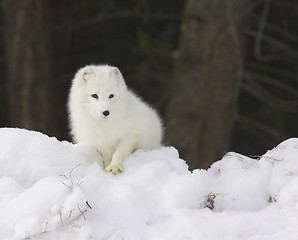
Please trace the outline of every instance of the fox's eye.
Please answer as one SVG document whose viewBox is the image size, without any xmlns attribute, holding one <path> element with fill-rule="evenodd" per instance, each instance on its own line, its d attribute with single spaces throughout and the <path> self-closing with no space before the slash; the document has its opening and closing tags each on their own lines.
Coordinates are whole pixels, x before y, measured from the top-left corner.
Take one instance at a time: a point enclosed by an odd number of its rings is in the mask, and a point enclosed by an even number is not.
<svg viewBox="0 0 298 240">
<path fill-rule="evenodd" d="M 94 97 L 92 98 L 98 99 L 98 95 L 96 94 L 92 94 L 91 97 Z"/>
<path fill-rule="evenodd" d="M 109 99 L 110 97 L 110 99 L 114 97 L 114 94 L 110 94 Z"/>
</svg>

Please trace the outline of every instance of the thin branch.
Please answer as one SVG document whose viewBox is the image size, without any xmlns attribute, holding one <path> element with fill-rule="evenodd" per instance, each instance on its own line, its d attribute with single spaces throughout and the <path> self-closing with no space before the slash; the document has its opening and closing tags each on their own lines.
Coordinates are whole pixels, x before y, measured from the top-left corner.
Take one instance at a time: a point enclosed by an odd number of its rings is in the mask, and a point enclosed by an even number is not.
<svg viewBox="0 0 298 240">
<path fill-rule="evenodd" d="M 66 186 L 71 189 L 73 189 L 73 187 L 68 185 L 69 184 L 67 184 L 62 180 L 61 179 L 62 184 Z"/>
<path fill-rule="evenodd" d="M 248 71 L 246 73 L 257 81 L 263 82 L 269 85 L 271 85 L 292 95 L 296 97 L 298 96 L 298 91 L 296 88 L 292 87 L 289 85 L 282 82 L 282 81 L 275 78 L 269 77 L 265 75 L 257 73 L 253 73 Z"/>
<path fill-rule="evenodd" d="M 86 210 L 84 211 L 81 210 L 79 206 L 79 203 L 77 206 L 79 210 L 79 211 L 83 217 L 86 225 L 86 221 L 87 221 L 85 216 L 84 213 L 85 211 L 86 213 Z M 81 226 L 83 226 L 82 224 Z"/>
<path fill-rule="evenodd" d="M 266 0 L 264 4 L 264 7 L 263 12 L 261 17 L 257 34 L 255 40 L 255 45 L 254 49 L 255 55 L 258 60 L 262 61 L 267 59 L 267 57 L 262 56 L 261 49 L 261 45 L 263 37 L 266 24 L 269 13 L 270 4 L 271 0 Z"/>
<path fill-rule="evenodd" d="M 284 68 L 280 68 L 272 67 L 273 66 L 258 63 L 255 61 L 248 62 L 247 60 L 246 64 L 249 68 L 253 68 L 259 70 L 265 71 L 271 74 L 280 76 L 282 78 L 286 78 L 293 81 L 298 82 L 297 75 L 288 71 L 287 72 Z"/>
<path fill-rule="evenodd" d="M 73 185 L 72 175 L 73 171 L 81 165 L 82 164 L 80 164 L 76 165 L 70 172 L 69 179 L 70 180 L 72 185 Z"/>
<path fill-rule="evenodd" d="M 262 158 L 272 160 L 276 162 L 281 162 L 284 160 L 282 159 L 278 159 L 268 156 L 260 155 L 262 156 L 258 155 L 249 156 L 252 158 L 256 158 L 256 160 L 261 160 Z"/>
<path fill-rule="evenodd" d="M 296 51 L 290 48 L 285 44 L 267 35 L 263 35 L 262 38 L 263 41 L 266 42 L 277 49 L 277 50 L 285 52 L 288 55 L 295 58 L 298 58 L 298 51 Z M 258 33 L 254 30 L 246 27 L 242 29 L 243 32 L 251 36 L 255 37 L 257 34 Z M 269 55 L 269 54 L 265 57 L 266 56 L 262 56 L 262 61 L 269 60 L 273 60 L 277 59 L 275 54 Z"/>
<path fill-rule="evenodd" d="M 238 33 L 236 29 L 237 25 L 236 27 L 237 18 L 236 20 L 234 14 L 233 9 L 233 5 L 231 1 L 232 0 L 226 0 L 226 15 L 228 19 L 229 28 L 228 26 L 229 32 L 234 42 L 232 43 L 235 45 L 236 53 L 238 55 L 240 55 L 240 45 Z M 241 59 L 241 57 L 236 56 L 239 58 L 237 59 Z M 242 68 L 242 61 L 241 63 L 241 70 Z"/>
<path fill-rule="evenodd" d="M 238 121 L 242 124 L 246 125 L 249 128 L 253 128 L 256 136 L 262 135 L 261 132 L 265 133 L 270 136 L 275 137 L 285 137 L 285 134 L 274 127 L 270 127 L 268 124 L 257 121 L 253 119 L 247 118 L 249 117 L 240 116 Z M 250 133 L 251 132 L 253 131 L 250 129 Z"/>
<path fill-rule="evenodd" d="M 295 35 L 290 33 L 280 26 L 276 24 L 273 24 L 267 21 L 266 24 L 266 29 L 267 29 L 282 36 L 283 37 L 287 40 L 293 42 L 298 43 L 298 37 Z M 256 21 L 260 21 L 260 19 L 258 15 L 256 14 L 251 14 L 251 18 Z"/>
<path fill-rule="evenodd" d="M 59 210 L 60 222 L 61 220 L 62 226 L 64 226 L 63 218 L 61 210 Z"/>
<path fill-rule="evenodd" d="M 86 201 L 86 204 L 91 210 L 92 208 L 88 201 Z"/>
<path fill-rule="evenodd" d="M 71 227 L 75 228 L 79 228 L 82 226 L 78 225 L 71 220 L 71 217 L 73 210 L 71 210 L 68 217 L 67 218 L 68 221 Z"/>
<path fill-rule="evenodd" d="M 75 168 L 74 166 L 70 172 L 69 177 L 68 177 L 65 175 L 59 175 L 60 177 L 64 177 L 65 179 L 70 181 L 71 184 L 70 185 L 66 184 L 62 179 L 61 181 L 63 184 L 64 185 L 72 189 L 73 189 L 73 185 L 74 185 L 73 181 L 72 176 L 73 171 L 81 165 L 82 164 L 79 164 L 75 166 Z M 77 181 L 77 185 L 81 185 L 84 181 L 80 181 L 83 179 L 81 178 Z"/>
<path fill-rule="evenodd" d="M 58 176 L 63 177 L 68 180 L 69 178 L 65 175 L 60 175 Z"/>
<path fill-rule="evenodd" d="M 83 178 L 82 177 L 78 179 L 77 184 L 79 187 L 83 182 L 84 184 L 84 180 L 82 180 Z"/>
<path fill-rule="evenodd" d="M 129 11 L 125 10 L 127 11 L 121 11 L 113 13 L 107 14 L 103 14 L 77 23 L 71 27 L 68 27 L 71 25 L 63 23 L 58 26 L 53 27 L 53 30 L 62 30 L 67 28 L 67 29 L 71 31 L 80 29 L 111 20 L 117 19 L 132 18 L 134 17 L 139 18 L 144 18 L 144 13 L 140 12 Z M 161 14 L 157 13 L 155 14 L 149 14 L 149 15 L 145 17 L 147 18 L 160 21 L 175 20 L 181 20 L 181 16 L 177 14 Z"/>
<path fill-rule="evenodd" d="M 275 109 L 276 109 L 289 112 L 297 112 L 298 110 L 298 101 L 296 100 L 290 101 L 286 101 L 282 99 L 279 98 L 268 91 L 259 84 L 252 77 L 247 74 L 244 75 L 246 81 L 242 84 L 241 88 L 243 89 L 271 107 Z"/>
</svg>

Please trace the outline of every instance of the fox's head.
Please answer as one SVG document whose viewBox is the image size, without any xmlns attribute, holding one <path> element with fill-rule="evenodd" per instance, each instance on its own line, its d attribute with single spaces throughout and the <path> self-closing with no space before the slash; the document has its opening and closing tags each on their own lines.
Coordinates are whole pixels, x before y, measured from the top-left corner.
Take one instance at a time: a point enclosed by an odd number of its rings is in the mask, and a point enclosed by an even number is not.
<svg viewBox="0 0 298 240">
<path fill-rule="evenodd" d="M 126 100 L 125 96 L 127 88 L 124 80 L 120 70 L 116 67 L 105 65 L 99 66 L 91 65 L 83 68 L 79 70 L 75 77 L 75 79 L 77 86 L 80 90 L 81 95 L 82 103 L 86 109 L 94 118 L 101 119 L 105 119 L 113 117 L 120 110 L 117 108 L 122 108 Z"/>
</svg>

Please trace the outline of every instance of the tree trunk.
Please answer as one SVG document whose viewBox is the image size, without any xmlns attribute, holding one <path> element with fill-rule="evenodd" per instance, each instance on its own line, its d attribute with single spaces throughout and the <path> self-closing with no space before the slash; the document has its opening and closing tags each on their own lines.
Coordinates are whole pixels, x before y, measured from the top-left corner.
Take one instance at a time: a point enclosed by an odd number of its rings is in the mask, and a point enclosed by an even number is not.
<svg viewBox="0 0 298 240">
<path fill-rule="evenodd" d="M 178 57 L 175 65 L 171 96 L 167 111 L 167 140 L 178 149 L 181 155 L 188 163 L 191 169 L 209 167 L 212 162 L 221 158 L 228 147 L 231 133 L 236 116 L 238 96 L 242 75 L 242 62 L 240 38 L 238 33 L 245 1 L 233 0 L 188 0 L 186 4 L 186 10 L 182 27 Z"/>
<path fill-rule="evenodd" d="M 47 13 L 48 9 L 46 0 L 3 0 L 2 5 L 4 25 L 5 47 L 7 74 L 7 80 L 10 126 L 21 127 L 47 132 L 49 128 L 49 107 L 48 90 L 51 79 L 51 60 L 49 44 L 49 27 Z"/>
</svg>

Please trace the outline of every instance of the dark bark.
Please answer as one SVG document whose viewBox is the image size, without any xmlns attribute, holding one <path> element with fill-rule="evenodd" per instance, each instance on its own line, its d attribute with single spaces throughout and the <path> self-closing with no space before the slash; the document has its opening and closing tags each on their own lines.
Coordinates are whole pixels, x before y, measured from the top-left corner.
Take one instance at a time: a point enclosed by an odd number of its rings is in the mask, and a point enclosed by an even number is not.
<svg viewBox="0 0 298 240">
<path fill-rule="evenodd" d="M 178 149 L 181 155 L 188 163 L 191 169 L 203 167 L 209 167 L 211 163 L 220 158 L 228 148 L 230 137 L 236 117 L 238 95 L 243 72 L 240 39 L 238 31 L 240 26 L 244 1 L 232 0 L 189 0 L 186 4 L 186 10 L 182 27 L 178 57 L 175 65 L 171 96 L 167 113 L 167 140 Z"/>
<path fill-rule="evenodd" d="M 49 42 L 49 27 L 47 13 L 48 9 L 46 0 L 3 0 L 2 3 L 5 43 L 5 48 L 7 71 L 7 83 L 9 110 L 9 119 L 12 126 L 48 132 L 50 126 L 49 115 L 49 105 L 48 90 L 51 80 L 51 60 Z"/>
</svg>

